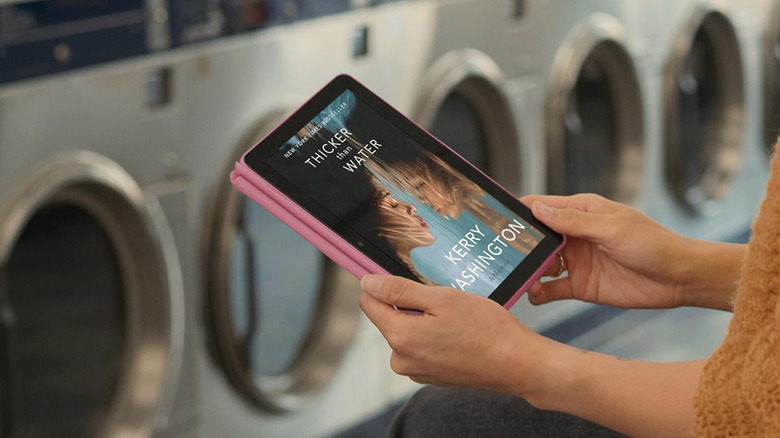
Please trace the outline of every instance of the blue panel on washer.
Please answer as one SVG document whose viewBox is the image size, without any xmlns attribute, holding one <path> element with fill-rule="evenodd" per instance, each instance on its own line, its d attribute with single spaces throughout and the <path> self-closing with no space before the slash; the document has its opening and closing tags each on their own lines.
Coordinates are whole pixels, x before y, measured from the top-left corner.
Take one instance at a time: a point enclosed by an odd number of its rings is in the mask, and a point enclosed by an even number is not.
<svg viewBox="0 0 780 438">
<path fill-rule="evenodd" d="M 223 0 L 222 7 L 225 14 L 225 20 L 228 33 L 233 34 L 240 33 L 262 28 L 287 21 L 287 17 L 284 16 L 284 7 L 271 0 Z"/>
<path fill-rule="evenodd" d="M 350 10 L 351 8 L 351 0 L 299 0 L 299 4 L 301 16 L 307 18 L 314 18 L 338 13 Z"/>
<path fill-rule="evenodd" d="M 290 23 L 306 19 L 315 18 L 351 10 L 351 0 L 222 0 L 222 6 L 225 16 L 226 29 L 228 34 L 233 34 L 245 32 L 271 26 Z"/>
<path fill-rule="evenodd" d="M 400 1 L 405 1 L 403 0 L 371 0 L 370 3 L 373 6 L 389 3 L 399 2 Z"/>
<path fill-rule="evenodd" d="M 145 20 L 143 0 L 98 0 L 84 1 L 50 0 L 28 2 L 16 5 L 0 7 L 0 83 L 14 81 L 142 54 L 147 51 Z"/>
<path fill-rule="evenodd" d="M 170 9 L 172 40 L 174 46 L 178 46 L 211 39 L 222 36 L 225 32 L 219 0 L 170 0 Z"/>
</svg>

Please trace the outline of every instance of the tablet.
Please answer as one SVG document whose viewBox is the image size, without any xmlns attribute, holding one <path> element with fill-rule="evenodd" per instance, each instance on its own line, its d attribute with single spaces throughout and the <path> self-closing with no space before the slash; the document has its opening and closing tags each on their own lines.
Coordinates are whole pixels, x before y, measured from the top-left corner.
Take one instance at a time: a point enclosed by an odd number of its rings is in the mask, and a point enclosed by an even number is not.
<svg viewBox="0 0 780 438">
<path fill-rule="evenodd" d="M 432 285 L 443 285 L 487 297 L 508 308 L 543 274 L 565 243 L 565 238 L 536 220 L 529 209 L 514 196 L 456 153 L 351 77 L 342 75 L 335 78 L 242 157 L 231 174 L 234 185 L 300 234 L 325 254 L 358 278 L 370 273 L 394 274 Z"/>
</svg>

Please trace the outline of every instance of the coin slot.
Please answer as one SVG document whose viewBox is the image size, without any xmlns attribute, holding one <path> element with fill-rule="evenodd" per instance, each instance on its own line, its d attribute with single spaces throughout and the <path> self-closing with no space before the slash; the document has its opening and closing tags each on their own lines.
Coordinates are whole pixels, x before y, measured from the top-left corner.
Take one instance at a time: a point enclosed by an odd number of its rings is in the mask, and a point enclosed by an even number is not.
<svg viewBox="0 0 780 438">
<path fill-rule="evenodd" d="M 356 59 L 359 58 L 366 57 L 369 53 L 370 34 L 368 26 L 361 26 L 353 30 L 352 35 L 352 57 Z"/>
<path fill-rule="evenodd" d="M 171 69 L 166 67 L 158 69 L 148 73 L 146 77 L 145 88 L 145 103 L 148 108 L 158 108 L 166 106 L 172 102 L 173 96 L 173 77 Z"/>
</svg>

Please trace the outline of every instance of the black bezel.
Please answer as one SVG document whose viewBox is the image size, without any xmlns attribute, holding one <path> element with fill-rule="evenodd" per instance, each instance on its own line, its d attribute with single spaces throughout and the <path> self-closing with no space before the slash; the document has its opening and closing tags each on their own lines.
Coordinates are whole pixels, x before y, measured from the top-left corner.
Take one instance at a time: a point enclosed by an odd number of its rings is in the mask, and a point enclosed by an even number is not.
<svg viewBox="0 0 780 438">
<path fill-rule="evenodd" d="M 563 237 L 534 218 L 529 208 L 521 203 L 518 199 L 438 140 L 350 76 L 340 74 L 318 92 L 247 154 L 244 159 L 246 165 L 368 257 L 392 274 L 417 279 L 414 275 L 334 215 L 329 210 L 274 170 L 266 161 L 283 145 L 346 90 L 350 90 L 360 100 L 376 111 L 419 144 L 423 148 L 436 155 L 477 184 L 505 206 L 545 235 L 542 241 L 533 249 L 504 281 L 488 297 L 503 306 L 539 268 L 563 242 Z"/>
</svg>

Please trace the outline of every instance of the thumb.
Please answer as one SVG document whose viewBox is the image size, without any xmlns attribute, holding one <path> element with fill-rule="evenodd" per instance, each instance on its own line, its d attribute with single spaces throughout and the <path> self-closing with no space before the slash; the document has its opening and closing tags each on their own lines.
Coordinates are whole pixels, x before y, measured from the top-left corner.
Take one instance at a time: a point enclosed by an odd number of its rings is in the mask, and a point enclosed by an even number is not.
<svg viewBox="0 0 780 438">
<path fill-rule="evenodd" d="M 435 287 L 427 286 L 402 277 L 381 275 L 366 275 L 361 280 L 361 288 L 368 294 L 385 303 L 399 308 L 410 309 L 414 309 L 426 312 L 437 306 L 438 303 L 441 298 L 441 294 L 434 292 Z"/>
<path fill-rule="evenodd" d="M 573 208 L 557 208 L 536 200 L 532 205 L 532 211 L 535 217 L 554 230 L 562 234 L 573 237 L 586 238 L 593 238 L 599 236 L 605 224 L 600 221 L 598 215 Z"/>
</svg>

